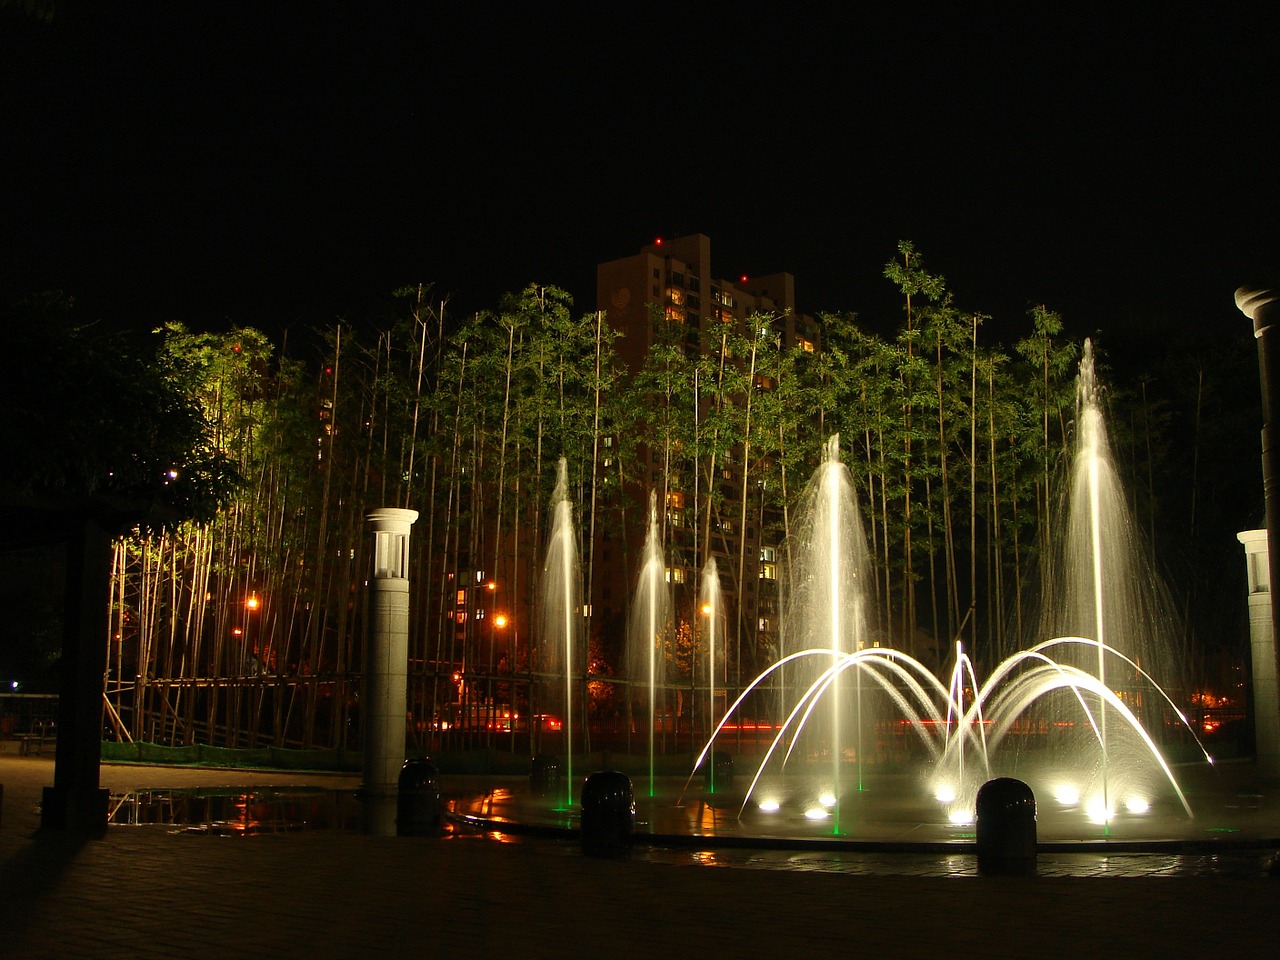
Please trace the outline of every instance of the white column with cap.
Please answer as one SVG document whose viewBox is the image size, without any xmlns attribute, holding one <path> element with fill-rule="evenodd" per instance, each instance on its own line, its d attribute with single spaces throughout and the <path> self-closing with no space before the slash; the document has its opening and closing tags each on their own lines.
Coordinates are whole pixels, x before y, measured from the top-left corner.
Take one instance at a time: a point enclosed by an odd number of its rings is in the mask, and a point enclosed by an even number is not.
<svg viewBox="0 0 1280 960">
<path fill-rule="evenodd" d="M 419 512 L 400 508 L 381 508 L 368 511 L 365 518 L 374 537 L 373 562 L 368 587 L 368 612 L 363 673 L 363 694 L 360 712 L 363 732 L 363 773 L 360 795 L 362 803 L 362 833 L 387 836 L 396 834 L 396 804 L 399 773 L 405 758 L 405 748 L 409 615 L 409 531 Z"/>
</svg>

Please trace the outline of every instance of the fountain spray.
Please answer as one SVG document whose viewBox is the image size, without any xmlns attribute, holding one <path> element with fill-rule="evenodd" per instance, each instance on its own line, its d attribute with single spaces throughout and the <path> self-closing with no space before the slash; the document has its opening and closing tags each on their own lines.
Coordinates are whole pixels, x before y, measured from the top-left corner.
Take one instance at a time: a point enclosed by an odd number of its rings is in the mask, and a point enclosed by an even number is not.
<svg viewBox="0 0 1280 960">
<path fill-rule="evenodd" d="M 715 723 L 715 680 L 717 657 L 717 649 L 716 642 L 719 623 L 719 611 L 721 602 L 718 569 L 716 558 L 712 557 L 707 561 L 702 574 L 700 610 L 707 623 L 706 632 L 708 647 L 707 665 L 708 687 L 708 722 L 712 727 Z M 709 778 L 710 790 L 713 794 L 716 790 L 714 757 L 713 755 Z"/>
<path fill-rule="evenodd" d="M 573 695 L 574 653 L 576 649 L 580 607 L 577 544 L 568 492 L 566 459 L 560 458 L 557 468 L 557 479 L 552 498 L 552 524 L 543 571 L 540 618 L 543 638 L 551 672 L 558 672 L 557 667 L 563 670 L 565 701 L 565 714 L 563 733 L 566 756 L 566 809 L 573 805 Z"/>
<path fill-rule="evenodd" d="M 649 792 L 652 797 L 655 791 L 655 744 L 657 692 L 663 681 L 662 635 L 669 617 L 670 601 L 666 584 L 665 561 L 660 538 L 656 491 L 650 491 L 649 523 L 628 631 L 627 658 L 629 678 L 646 678 L 648 701 L 648 728 Z"/>
</svg>

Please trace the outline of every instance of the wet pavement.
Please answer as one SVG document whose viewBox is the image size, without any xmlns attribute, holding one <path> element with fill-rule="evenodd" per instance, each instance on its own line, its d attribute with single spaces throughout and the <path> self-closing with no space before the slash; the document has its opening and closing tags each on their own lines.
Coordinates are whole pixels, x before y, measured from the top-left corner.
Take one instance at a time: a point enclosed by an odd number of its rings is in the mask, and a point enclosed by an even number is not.
<svg viewBox="0 0 1280 960">
<path fill-rule="evenodd" d="M 235 823 L 266 822 L 261 798 L 284 786 L 342 812 L 356 784 L 352 777 L 260 771 L 104 766 L 102 780 L 118 799 L 139 791 L 178 791 L 189 823 L 113 826 L 102 839 L 86 841 L 38 831 L 39 790 L 52 782 L 52 761 L 0 752 L 0 957 L 200 957 L 683 956 L 708 952 L 737 957 L 873 952 L 879 956 L 1075 956 L 1090 949 L 1108 956 L 1263 955 L 1273 953 L 1280 929 L 1280 877 L 1269 875 L 1280 813 L 1270 792 L 1256 792 L 1232 839 L 1209 850 L 1043 852 L 1031 877 L 983 876 L 962 836 L 951 850 L 727 849 L 642 843 L 624 860 L 587 857 L 572 839 L 452 829 L 442 838 L 363 837 L 345 812 L 319 830 L 297 822 L 288 829 L 236 830 Z M 193 816 L 192 797 L 213 787 L 248 788 L 250 801 Z M 441 783 L 458 808 L 481 801 L 486 791 L 478 782 L 444 778 Z"/>
</svg>

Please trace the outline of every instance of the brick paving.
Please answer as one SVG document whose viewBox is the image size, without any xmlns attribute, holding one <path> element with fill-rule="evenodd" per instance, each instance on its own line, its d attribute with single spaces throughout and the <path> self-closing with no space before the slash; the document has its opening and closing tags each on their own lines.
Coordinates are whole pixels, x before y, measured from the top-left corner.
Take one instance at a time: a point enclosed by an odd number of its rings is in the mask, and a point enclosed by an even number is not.
<svg viewBox="0 0 1280 960">
<path fill-rule="evenodd" d="M 18 958 L 540 957 L 759 957 L 829 955 L 997 957 L 1272 955 L 1280 932 L 1280 878 L 1267 874 L 1267 849 L 1219 857 L 1042 855 L 1034 878 L 978 876 L 969 857 L 868 854 L 861 863 L 824 854 L 641 851 L 622 861 L 585 858 L 571 842 L 548 840 L 501 842 L 485 837 L 376 838 L 338 830 L 228 836 L 173 831 L 163 827 L 112 827 L 104 839 L 84 841 L 37 831 L 39 790 L 52 781 L 52 761 L 0 752 L 0 958 Z M 353 778 L 262 772 L 111 766 L 103 767 L 103 785 L 114 790 L 225 784 L 354 787 Z"/>
</svg>

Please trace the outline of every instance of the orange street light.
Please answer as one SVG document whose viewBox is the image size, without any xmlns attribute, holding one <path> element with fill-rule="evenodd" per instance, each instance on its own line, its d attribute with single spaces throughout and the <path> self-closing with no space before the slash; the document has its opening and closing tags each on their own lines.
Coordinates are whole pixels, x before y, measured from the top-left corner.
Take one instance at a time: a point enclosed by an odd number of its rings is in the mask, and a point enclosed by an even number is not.
<svg viewBox="0 0 1280 960">
<path fill-rule="evenodd" d="M 499 614 L 494 617 L 494 626 L 500 629 L 506 627 L 508 623 L 508 618 L 503 614 Z"/>
<path fill-rule="evenodd" d="M 253 611 L 257 610 L 260 606 L 260 600 L 254 595 L 250 595 L 245 601 L 245 606 L 248 610 Z"/>
</svg>

